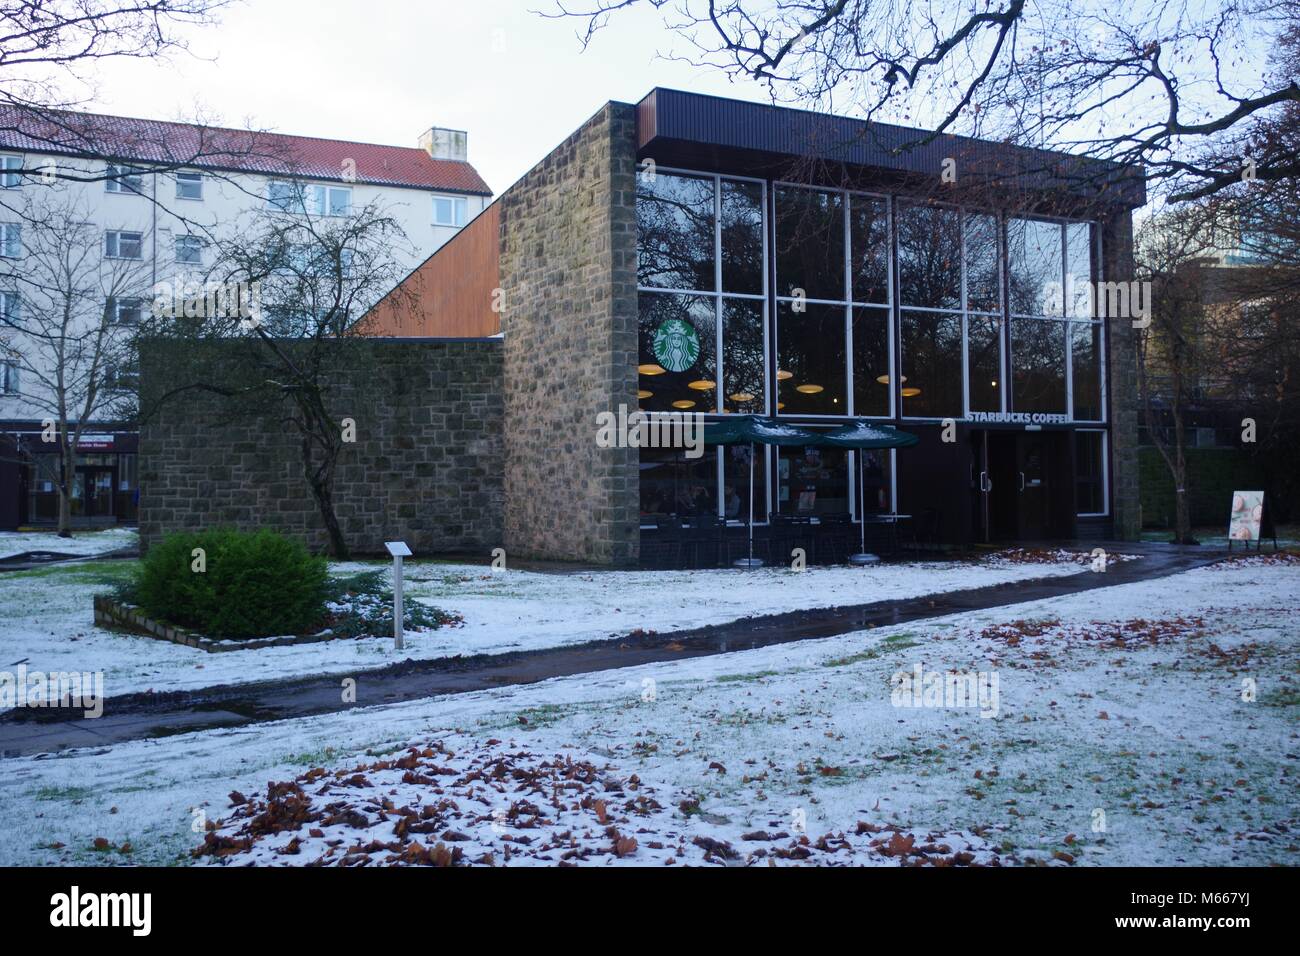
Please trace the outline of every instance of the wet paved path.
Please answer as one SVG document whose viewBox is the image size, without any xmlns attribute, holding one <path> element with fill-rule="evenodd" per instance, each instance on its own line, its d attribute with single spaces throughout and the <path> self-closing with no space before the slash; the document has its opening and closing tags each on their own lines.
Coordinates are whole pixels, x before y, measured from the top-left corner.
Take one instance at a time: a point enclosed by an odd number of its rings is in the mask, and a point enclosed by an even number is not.
<svg viewBox="0 0 1300 956">
<path fill-rule="evenodd" d="M 580 645 L 489 655 L 403 662 L 379 669 L 158 694 L 135 694 L 105 699 L 103 715 L 97 719 L 71 718 L 51 709 L 14 710 L 0 718 L 0 758 L 30 755 L 83 747 L 100 748 L 124 741 L 300 717 L 505 686 L 664 661 L 714 655 L 1017 604 L 1162 577 L 1222 560 L 1226 551 L 1128 543 L 1101 544 L 1112 553 L 1141 553 L 1141 559 L 1111 565 L 1105 573 L 1090 572 L 853 606 L 814 609 L 761 616 L 689 630 L 623 637 Z M 358 704 L 341 703 L 341 680 L 349 675 L 356 678 Z"/>
</svg>

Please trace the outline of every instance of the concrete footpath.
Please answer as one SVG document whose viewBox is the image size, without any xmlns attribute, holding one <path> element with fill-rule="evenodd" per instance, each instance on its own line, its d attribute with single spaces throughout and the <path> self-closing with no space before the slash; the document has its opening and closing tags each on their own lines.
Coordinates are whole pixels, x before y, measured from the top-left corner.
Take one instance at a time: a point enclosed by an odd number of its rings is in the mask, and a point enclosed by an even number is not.
<svg viewBox="0 0 1300 956">
<path fill-rule="evenodd" d="M 800 611 L 746 618 L 728 623 L 681 631 L 633 635 L 580 645 L 501 654 L 402 662 L 375 670 L 214 687 L 184 692 L 127 695 L 105 699 L 102 717 L 87 720 L 80 713 L 38 708 L 12 711 L 0 717 L 0 757 L 18 757 L 81 748 L 105 748 L 119 742 L 301 717 L 539 681 L 650 663 L 721 654 L 1024 603 L 1163 577 L 1220 561 L 1227 553 L 1216 549 L 1124 542 L 1089 543 L 1086 550 L 1099 546 L 1114 554 L 1141 554 L 1141 559 L 1112 564 L 1104 573 L 1093 572 L 858 605 Z M 342 703 L 341 682 L 346 677 L 355 678 L 357 704 Z"/>
</svg>

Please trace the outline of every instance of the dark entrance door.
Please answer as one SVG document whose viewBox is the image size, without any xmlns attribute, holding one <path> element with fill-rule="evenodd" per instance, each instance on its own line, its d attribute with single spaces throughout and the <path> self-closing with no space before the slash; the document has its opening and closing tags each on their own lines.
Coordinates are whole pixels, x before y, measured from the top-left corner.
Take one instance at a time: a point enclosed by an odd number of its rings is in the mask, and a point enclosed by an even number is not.
<svg viewBox="0 0 1300 956">
<path fill-rule="evenodd" d="M 86 518 L 107 517 L 114 515 L 113 501 L 115 484 L 115 469 L 100 467 L 79 467 L 77 476 L 82 492 L 82 513 Z"/>
<path fill-rule="evenodd" d="M 1062 525 L 1061 514 L 1069 488 L 1061 473 L 1069 464 L 1065 457 L 1064 433 L 985 430 L 972 433 L 972 458 L 977 468 L 973 488 L 974 525 L 978 540 L 1029 541 L 1068 535 L 1068 530 Z"/>
<path fill-rule="evenodd" d="M 1053 494 L 1054 449 L 1056 436 L 1037 432 L 1017 435 L 1017 457 L 1019 502 L 1020 538 L 1028 540 L 1042 539 L 1051 535 Z"/>
</svg>

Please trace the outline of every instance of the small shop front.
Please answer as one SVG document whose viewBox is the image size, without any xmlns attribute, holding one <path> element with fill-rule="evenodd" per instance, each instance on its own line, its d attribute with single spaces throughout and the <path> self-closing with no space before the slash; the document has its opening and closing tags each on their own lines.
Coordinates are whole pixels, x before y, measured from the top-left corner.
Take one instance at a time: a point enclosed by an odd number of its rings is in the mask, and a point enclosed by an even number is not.
<svg viewBox="0 0 1300 956">
<path fill-rule="evenodd" d="M 102 429 L 82 434 L 75 454 L 70 506 L 74 526 L 93 527 L 136 523 L 138 504 L 138 434 L 133 431 Z M 57 484 L 63 471 L 61 457 L 56 453 L 46 453 L 38 425 L 7 433 L 7 440 L 15 446 L 17 454 L 10 456 L 9 466 L 0 473 L 0 492 L 7 504 L 3 515 L 5 525 L 11 527 L 55 525 L 59 516 L 59 498 Z"/>
</svg>

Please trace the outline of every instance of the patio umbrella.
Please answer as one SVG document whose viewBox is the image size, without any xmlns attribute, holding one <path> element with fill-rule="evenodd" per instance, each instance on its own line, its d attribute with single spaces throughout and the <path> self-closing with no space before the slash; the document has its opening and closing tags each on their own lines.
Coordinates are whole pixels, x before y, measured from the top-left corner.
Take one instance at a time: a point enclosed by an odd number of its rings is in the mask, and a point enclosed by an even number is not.
<svg viewBox="0 0 1300 956">
<path fill-rule="evenodd" d="M 751 568 L 762 567 L 763 561 L 753 557 L 753 511 L 755 460 L 754 444 L 786 446 L 818 444 L 821 436 L 808 430 L 761 416 L 744 415 L 730 417 L 724 421 L 707 423 L 704 428 L 704 443 L 718 445 L 748 444 L 750 448 L 749 474 L 748 557 L 739 559 L 734 563 L 739 567 Z"/>
<path fill-rule="evenodd" d="M 860 552 L 849 557 L 851 563 L 862 565 L 876 562 L 880 558 L 865 551 L 865 478 L 863 450 L 909 447 L 918 443 L 919 439 L 916 435 L 899 431 L 891 426 L 883 425 L 860 419 L 856 419 L 849 423 L 817 436 L 819 443 L 825 446 L 848 448 L 855 451 L 859 467 L 859 502 Z"/>
</svg>

